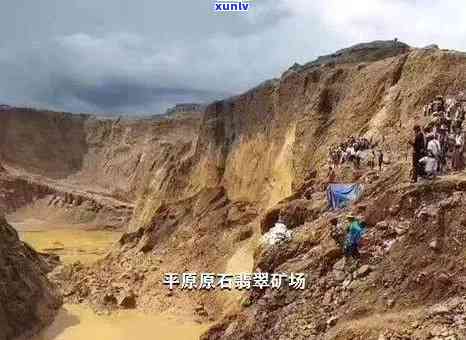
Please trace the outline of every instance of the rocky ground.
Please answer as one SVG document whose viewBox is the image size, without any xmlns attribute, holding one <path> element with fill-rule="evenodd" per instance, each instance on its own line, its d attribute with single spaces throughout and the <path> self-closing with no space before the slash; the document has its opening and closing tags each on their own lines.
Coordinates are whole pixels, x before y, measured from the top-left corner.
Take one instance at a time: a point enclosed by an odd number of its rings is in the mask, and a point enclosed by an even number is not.
<svg viewBox="0 0 466 340">
<path fill-rule="evenodd" d="M 52 268 L 56 259 L 45 257 L 37 253 L 30 247 L 19 240 L 17 233 L 6 221 L 4 217 L 0 215 L 0 325 L 0 339 L 7 340 L 16 338 L 27 339 L 52 321 L 61 305 L 62 301 L 57 288 L 47 280 L 46 275 Z"/>
<path fill-rule="evenodd" d="M 87 302 L 98 312 L 109 311 L 120 308 L 139 308 L 153 311 L 162 311 L 173 308 L 184 314 L 190 314 L 201 322 L 216 320 L 225 306 L 225 295 L 214 292 L 169 291 L 162 283 L 164 272 L 191 272 L 196 273 L 207 272 L 220 273 L 225 271 L 225 265 L 232 253 L 250 240 L 254 232 L 253 228 L 257 221 L 257 211 L 246 202 L 231 202 L 225 195 L 224 188 L 213 188 L 202 192 L 190 199 L 161 207 L 152 223 L 153 227 L 124 234 L 112 251 L 103 259 L 94 265 L 89 267 L 78 264 L 58 267 L 49 277 L 60 287 L 66 302 L 76 303 Z"/>
<path fill-rule="evenodd" d="M 464 248 L 466 240 L 465 224 L 466 174 L 447 175 L 431 183 L 407 184 L 407 175 L 402 164 L 394 164 L 381 174 L 371 171 L 365 172 L 360 179 L 365 183 L 365 197 L 353 208 L 336 214 L 327 211 L 323 193 L 316 191 L 310 201 L 298 194 L 286 199 L 260 214 L 245 203 L 229 202 L 221 189 L 206 192 L 190 200 L 162 208 L 157 214 L 156 229 L 143 229 L 125 234 L 106 259 L 89 268 L 78 264 L 60 267 L 50 276 L 60 287 L 67 303 L 89 303 L 99 312 L 123 308 L 138 308 L 161 311 L 178 306 L 180 312 L 191 314 L 198 321 L 218 321 L 203 338 L 211 339 L 463 339 L 466 335 L 466 306 L 463 298 L 466 288 L 466 271 Z M 233 250 L 256 233 L 265 233 L 276 220 L 281 210 L 286 225 L 294 230 L 291 242 L 269 247 L 255 241 L 254 271 L 274 273 L 281 272 L 305 272 L 308 284 L 305 290 L 254 290 L 242 298 L 243 306 L 225 314 L 226 307 L 220 293 L 169 292 L 161 283 L 164 272 L 223 272 L 226 259 Z M 330 233 L 330 219 L 336 217 L 343 221 L 349 211 L 367 220 L 369 227 L 361 259 L 346 259 Z M 188 233 L 196 227 L 195 238 Z"/>
<path fill-rule="evenodd" d="M 466 274 L 464 246 L 466 241 L 465 223 L 466 175 L 447 176 L 432 183 L 388 185 L 380 193 L 380 185 L 394 180 L 390 169 L 380 178 L 368 182 L 365 198 L 351 212 L 361 216 L 370 224 L 361 258 L 357 260 L 345 258 L 329 233 L 330 219 L 336 216 L 343 220 L 348 211 L 335 214 L 327 212 L 316 218 L 310 209 L 307 218 L 287 224 L 295 228 L 292 242 L 257 250 L 255 260 L 255 270 L 269 272 L 306 272 L 308 285 L 305 291 L 286 290 L 278 291 L 270 289 L 250 292 L 251 305 L 239 313 L 228 316 L 209 331 L 202 339 L 431 339 L 464 339 L 466 335 L 466 315 L 464 295 L 466 288 Z M 285 204 L 292 206 L 304 202 L 295 200 Z M 267 223 L 267 214 L 262 223 Z"/>
</svg>

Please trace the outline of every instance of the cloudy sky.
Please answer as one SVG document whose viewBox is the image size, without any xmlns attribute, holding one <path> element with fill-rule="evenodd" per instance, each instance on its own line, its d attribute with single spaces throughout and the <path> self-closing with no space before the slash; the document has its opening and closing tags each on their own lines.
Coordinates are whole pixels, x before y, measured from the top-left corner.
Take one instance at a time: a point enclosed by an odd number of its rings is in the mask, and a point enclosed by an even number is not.
<svg viewBox="0 0 466 340">
<path fill-rule="evenodd" d="M 466 3 L 462 0 L 252 0 L 249 13 L 213 14 L 213 0 L 0 0 L 0 103 L 21 106 L 30 106 L 75 112 L 151 114 L 160 112 L 177 102 L 208 101 L 242 92 L 269 78 L 277 77 L 295 62 L 304 63 L 316 57 L 359 42 L 398 37 L 402 41 L 414 46 L 422 46 L 437 42 L 442 48 L 466 50 Z"/>
</svg>

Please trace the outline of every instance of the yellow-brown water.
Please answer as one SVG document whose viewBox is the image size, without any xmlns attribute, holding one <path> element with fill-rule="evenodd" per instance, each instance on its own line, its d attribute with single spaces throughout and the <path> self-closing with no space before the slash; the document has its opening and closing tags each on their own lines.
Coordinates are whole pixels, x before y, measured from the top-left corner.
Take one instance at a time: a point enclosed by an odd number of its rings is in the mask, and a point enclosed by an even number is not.
<svg viewBox="0 0 466 340">
<path fill-rule="evenodd" d="M 166 315 L 148 315 L 138 312 L 130 312 L 128 311 L 115 313 L 108 316 L 98 316 L 89 309 L 79 305 L 65 305 L 59 313 L 52 325 L 45 330 L 33 340 L 88 340 L 92 339 L 101 340 L 193 340 L 198 339 L 203 332 L 207 330 L 207 326 L 198 324 L 192 321 L 181 321 L 174 317 Z"/>
<path fill-rule="evenodd" d="M 68 228 L 66 229 L 38 230 L 30 231 L 19 231 L 20 238 L 38 251 L 56 254 L 60 256 L 61 261 L 66 264 L 78 261 L 82 263 L 90 263 L 105 255 L 112 244 L 118 240 L 121 235 L 121 232 L 72 229 Z"/>
<path fill-rule="evenodd" d="M 90 339 L 105 340 L 189 340 L 197 339 L 209 326 L 197 324 L 188 317 L 164 314 L 160 315 L 151 315 L 136 311 L 123 311 L 106 315 L 98 315 L 84 305 L 65 305 L 60 311 L 54 322 L 33 340 L 86 340 Z M 121 236 L 121 232 L 90 230 L 79 229 L 79 226 L 59 225 L 49 226 L 45 221 L 29 219 L 13 221 L 12 225 L 16 227 L 22 240 L 26 242 L 39 251 L 57 254 L 65 264 L 77 261 L 84 263 L 91 263 L 104 256 L 110 247 Z"/>
</svg>

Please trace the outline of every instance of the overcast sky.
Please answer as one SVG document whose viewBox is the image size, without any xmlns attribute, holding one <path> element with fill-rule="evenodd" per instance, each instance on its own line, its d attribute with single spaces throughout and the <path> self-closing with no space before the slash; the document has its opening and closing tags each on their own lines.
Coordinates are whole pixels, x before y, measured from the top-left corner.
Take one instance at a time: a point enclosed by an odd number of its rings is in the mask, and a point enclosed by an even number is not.
<svg viewBox="0 0 466 340">
<path fill-rule="evenodd" d="M 277 77 L 295 62 L 304 63 L 316 57 L 359 42 L 398 37 L 402 41 L 414 46 L 421 46 L 436 43 L 443 48 L 466 50 L 466 2 L 459 0 L 252 0 L 250 13 L 213 14 L 214 0 L 0 0 L 0 103 L 21 106 L 30 106 L 75 112 L 152 114 L 162 112 L 169 106 L 177 102 L 209 101 L 242 92 L 269 78 Z"/>
</svg>

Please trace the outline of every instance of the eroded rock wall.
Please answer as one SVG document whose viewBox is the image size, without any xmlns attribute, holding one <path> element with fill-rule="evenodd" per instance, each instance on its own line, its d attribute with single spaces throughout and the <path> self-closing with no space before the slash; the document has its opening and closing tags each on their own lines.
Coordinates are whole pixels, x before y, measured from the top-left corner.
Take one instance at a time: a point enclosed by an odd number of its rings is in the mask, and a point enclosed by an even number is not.
<svg viewBox="0 0 466 340">
<path fill-rule="evenodd" d="M 285 72 L 281 78 L 269 81 L 239 96 L 211 104 L 207 107 L 194 155 L 172 165 L 173 171 L 158 170 L 168 176 L 165 187 L 152 177 L 153 184 L 147 186 L 143 199 L 139 199 L 133 225 L 145 225 L 150 221 L 151 215 L 163 201 L 190 195 L 204 187 L 223 186 L 231 200 L 239 199 L 257 203 L 260 207 L 268 207 L 290 195 L 302 185 L 307 173 L 311 170 L 316 170 L 320 178 L 325 177 L 328 148 L 352 135 L 357 136 L 363 135 L 378 142 L 385 152 L 387 161 L 408 163 L 410 150 L 408 144 L 413 124 L 426 120 L 421 114 L 422 107 L 438 94 L 455 94 L 466 87 L 466 55 L 458 52 L 430 49 L 409 49 L 404 46 L 394 51 L 385 46 L 382 50 L 372 49 L 357 49 L 355 56 L 345 54 L 345 58 L 326 63 L 312 64 Z"/>
<path fill-rule="evenodd" d="M 162 167 L 165 161 L 173 155 L 175 150 L 187 151 L 196 139 L 201 113 L 189 113 L 178 118 L 154 119 L 100 119 L 87 115 L 81 115 L 13 108 L 1 112 L 2 123 L 0 127 L 0 155 L 3 163 L 13 169 L 12 174 L 17 172 L 40 176 L 90 191 L 109 194 L 124 201 L 131 202 L 135 200 L 148 175 Z"/>
</svg>

